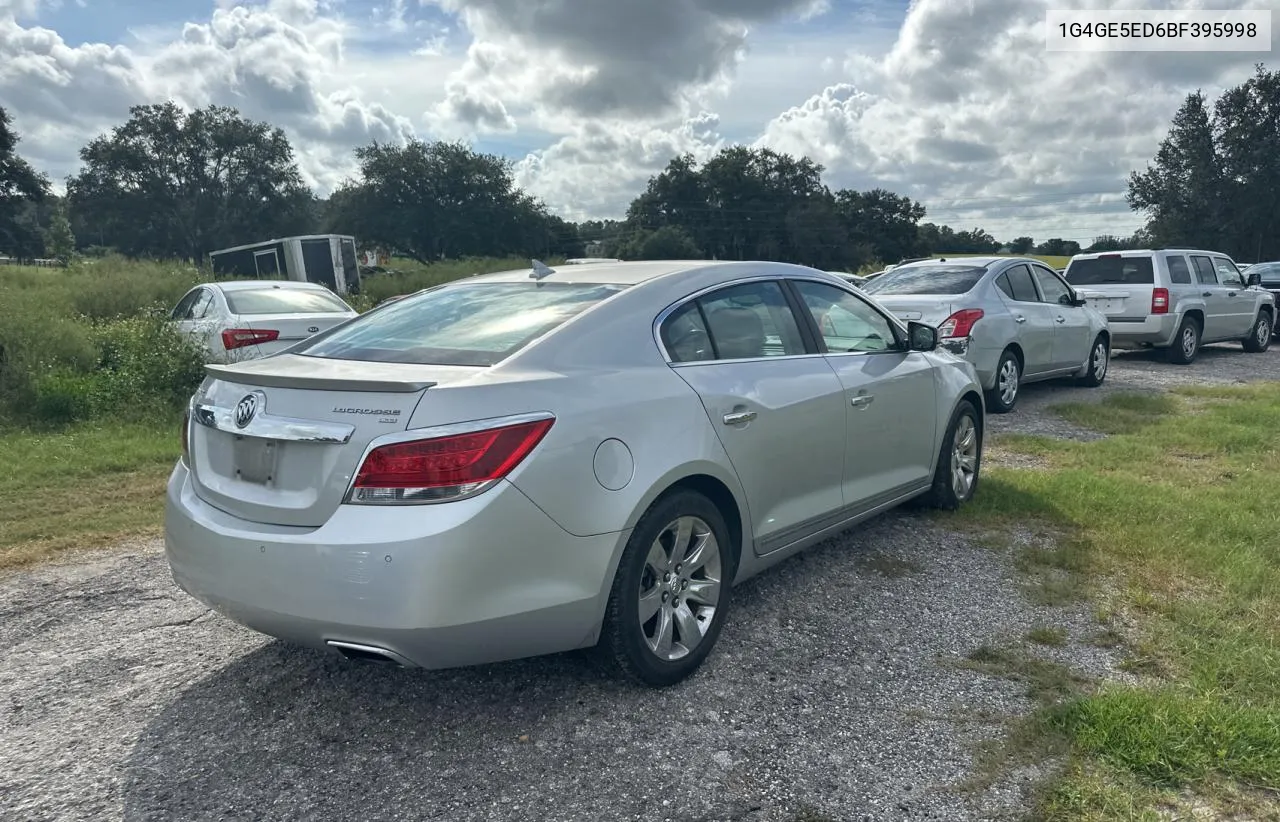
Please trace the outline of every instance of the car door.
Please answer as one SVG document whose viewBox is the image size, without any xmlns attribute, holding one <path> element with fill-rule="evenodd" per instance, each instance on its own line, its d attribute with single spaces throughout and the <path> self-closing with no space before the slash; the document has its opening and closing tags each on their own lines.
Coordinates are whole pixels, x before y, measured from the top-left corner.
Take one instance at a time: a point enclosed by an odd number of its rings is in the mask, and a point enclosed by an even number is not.
<svg viewBox="0 0 1280 822">
<path fill-rule="evenodd" d="M 1093 342 L 1090 318 L 1084 307 L 1073 305 L 1073 293 L 1070 287 L 1056 274 L 1047 267 L 1033 264 L 1031 270 L 1043 302 L 1050 307 L 1056 326 L 1053 341 L 1053 369 L 1077 367 L 1087 359 Z"/>
<path fill-rule="evenodd" d="M 1054 339 L 1056 331 L 1056 315 L 1053 307 L 1044 303 L 1028 266 L 1023 262 L 1011 266 L 997 276 L 995 282 L 1015 323 L 1015 341 L 1023 352 L 1023 377 L 1034 377 L 1054 369 Z"/>
<path fill-rule="evenodd" d="M 745 492 L 757 553 L 765 554 L 782 548 L 839 519 L 844 504 L 843 485 L 846 423 L 843 385 L 822 356 L 805 341 L 795 310 L 778 279 L 759 279 L 728 285 L 682 303 L 663 320 L 659 330 L 674 370 L 695 390 Z"/>
<path fill-rule="evenodd" d="M 1226 293 L 1229 289 L 1219 283 L 1217 271 L 1209 256 L 1194 254 L 1190 256 L 1201 298 L 1204 300 L 1205 321 L 1201 336 L 1204 343 L 1230 338 L 1231 318 Z"/>
<path fill-rule="evenodd" d="M 842 385 L 847 432 L 844 438 L 843 495 L 845 504 L 856 512 L 877 507 L 927 483 L 932 475 L 938 423 L 934 366 L 924 353 L 910 351 L 891 320 L 868 301 L 852 293 L 826 283 L 797 278 L 790 280 L 831 368 L 835 371 Z"/>
<path fill-rule="evenodd" d="M 190 290 L 179 302 L 172 312 L 171 317 L 179 334 L 197 344 L 204 346 L 205 342 L 200 321 L 211 297 L 208 288 L 198 286 Z"/>
<path fill-rule="evenodd" d="M 1229 338 L 1242 338 L 1248 334 L 1256 318 L 1253 295 L 1246 291 L 1244 278 L 1231 260 L 1222 256 L 1214 256 L 1212 260 L 1218 277 L 1219 286 L 1224 289 L 1224 312 L 1226 333 Z"/>
</svg>

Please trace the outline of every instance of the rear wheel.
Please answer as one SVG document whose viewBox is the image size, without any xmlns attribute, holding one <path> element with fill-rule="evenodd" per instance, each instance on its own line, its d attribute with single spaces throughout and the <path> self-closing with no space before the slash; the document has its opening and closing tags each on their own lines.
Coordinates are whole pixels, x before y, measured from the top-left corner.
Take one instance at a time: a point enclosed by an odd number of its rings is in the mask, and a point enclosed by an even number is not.
<svg viewBox="0 0 1280 822">
<path fill-rule="evenodd" d="M 1084 374 L 1076 381 L 1081 385 L 1088 387 L 1099 387 L 1105 379 L 1109 366 L 1109 343 L 1105 335 L 1099 334 L 1095 339 L 1091 348 L 1088 364 Z"/>
<path fill-rule="evenodd" d="M 1167 354 L 1169 362 L 1176 364 L 1189 364 L 1193 362 L 1199 350 L 1201 332 L 1199 323 L 1191 317 L 1185 317 L 1182 321 L 1175 336 L 1173 343 L 1169 348 Z"/>
<path fill-rule="evenodd" d="M 946 510 L 954 510 L 972 498 L 979 480 L 982 450 L 982 430 L 977 410 L 971 402 L 964 400 L 956 407 L 940 449 L 933 485 L 930 494 L 930 502 L 934 507 Z"/>
<path fill-rule="evenodd" d="M 693 491 L 680 491 L 658 501 L 639 521 L 623 552 L 613 584 L 601 636 L 600 649 L 617 670 L 632 679 L 652 687 L 665 687 L 678 683 L 696 671 L 714 647 L 728 611 L 734 565 L 728 530 L 720 511 L 709 499 Z"/>
<path fill-rule="evenodd" d="M 1251 353 L 1258 353 L 1265 352 L 1270 346 L 1274 329 L 1274 323 L 1270 314 L 1263 310 L 1258 316 L 1248 336 L 1242 342 L 1244 350 Z"/>
<path fill-rule="evenodd" d="M 1012 349 L 1006 349 L 1002 354 L 997 366 L 996 377 L 996 383 L 993 389 L 987 392 L 988 406 L 990 410 L 996 413 L 1007 413 L 1013 410 L 1016 404 L 1020 388 L 1021 366 L 1017 357 Z"/>
</svg>

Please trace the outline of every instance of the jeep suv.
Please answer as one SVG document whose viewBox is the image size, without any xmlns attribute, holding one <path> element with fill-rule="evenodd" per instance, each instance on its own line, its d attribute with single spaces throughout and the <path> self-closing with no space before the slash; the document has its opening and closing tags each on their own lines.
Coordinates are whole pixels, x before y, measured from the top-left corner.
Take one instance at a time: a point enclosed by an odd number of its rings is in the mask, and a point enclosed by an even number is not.
<svg viewBox="0 0 1280 822">
<path fill-rule="evenodd" d="M 1182 248 L 1083 254 L 1072 257 L 1064 276 L 1076 291 L 1107 318 L 1114 348 L 1165 348 L 1170 363 L 1187 364 L 1193 361 L 1203 344 L 1239 340 L 1248 352 L 1264 352 L 1270 345 L 1276 317 L 1276 300 L 1271 293 L 1256 286 L 1259 276 L 1251 272 L 1248 285 L 1230 258 L 1223 253 Z"/>
<path fill-rule="evenodd" d="M 1280 306 L 1280 262 L 1264 262 L 1254 264 L 1248 268 L 1247 277 L 1250 283 L 1257 282 L 1261 288 L 1269 292 L 1274 296 L 1276 303 Z M 1273 326 L 1273 336 L 1280 339 L 1280 328 Z"/>
</svg>

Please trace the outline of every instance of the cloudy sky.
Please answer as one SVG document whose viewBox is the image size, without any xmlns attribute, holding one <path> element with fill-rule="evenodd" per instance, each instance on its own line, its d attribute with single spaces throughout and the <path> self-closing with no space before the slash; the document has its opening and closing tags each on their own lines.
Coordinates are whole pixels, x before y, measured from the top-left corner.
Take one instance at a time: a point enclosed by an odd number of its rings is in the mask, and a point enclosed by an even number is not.
<svg viewBox="0 0 1280 822">
<path fill-rule="evenodd" d="M 912 0 L 84 0 L 0 0 L 0 98 L 23 138 L 19 151 L 61 186 L 84 142 L 126 119 L 129 105 L 173 99 L 185 105 L 226 104 L 287 129 L 309 180 L 323 196 L 352 171 L 351 148 L 375 140 L 460 138 L 515 160 L 520 183 L 566 218 L 616 217 L 672 155 L 689 150 L 702 158 L 731 142 L 764 145 L 821 161 L 832 187 L 888 188 L 923 201 L 931 220 L 961 229 L 981 225 L 1002 240 L 1020 233 L 1085 241 L 1101 233 L 1130 233 L 1140 222 L 1122 202 L 1127 173 L 1145 166 L 1184 96 L 1199 87 L 1211 94 L 1247 79 L 1255 62 L 1275 63 L 1269 53 L 1049 53 L 1045 46 L 1045 11 L 1050 8 L 1280 8 L 1280 0 Z"/>
</svg>

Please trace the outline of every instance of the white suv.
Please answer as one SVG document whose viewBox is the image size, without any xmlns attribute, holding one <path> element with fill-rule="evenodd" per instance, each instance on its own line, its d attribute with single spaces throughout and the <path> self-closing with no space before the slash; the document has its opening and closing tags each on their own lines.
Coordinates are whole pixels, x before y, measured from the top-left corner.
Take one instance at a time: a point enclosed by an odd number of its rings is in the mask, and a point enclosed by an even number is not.
<svg viewBox="0 0 1280 822">
<path fill-rule="evenodd" d="M 1276 318 L 1275 297 L 1257 286 L 1257 275 L 1250 276 L 1248 284 L 1227 254 L 1179 247 L 1074 255 L 1065 271 L 1065 280 L 1108 320 L 1113 348 L 1166 348 L 1169 361 L 1183 365 L 1192 362 L 1203 344 L 1239 340 L 1247 352 L 1263 352 L 1269 347 Z"/>
</svg>

